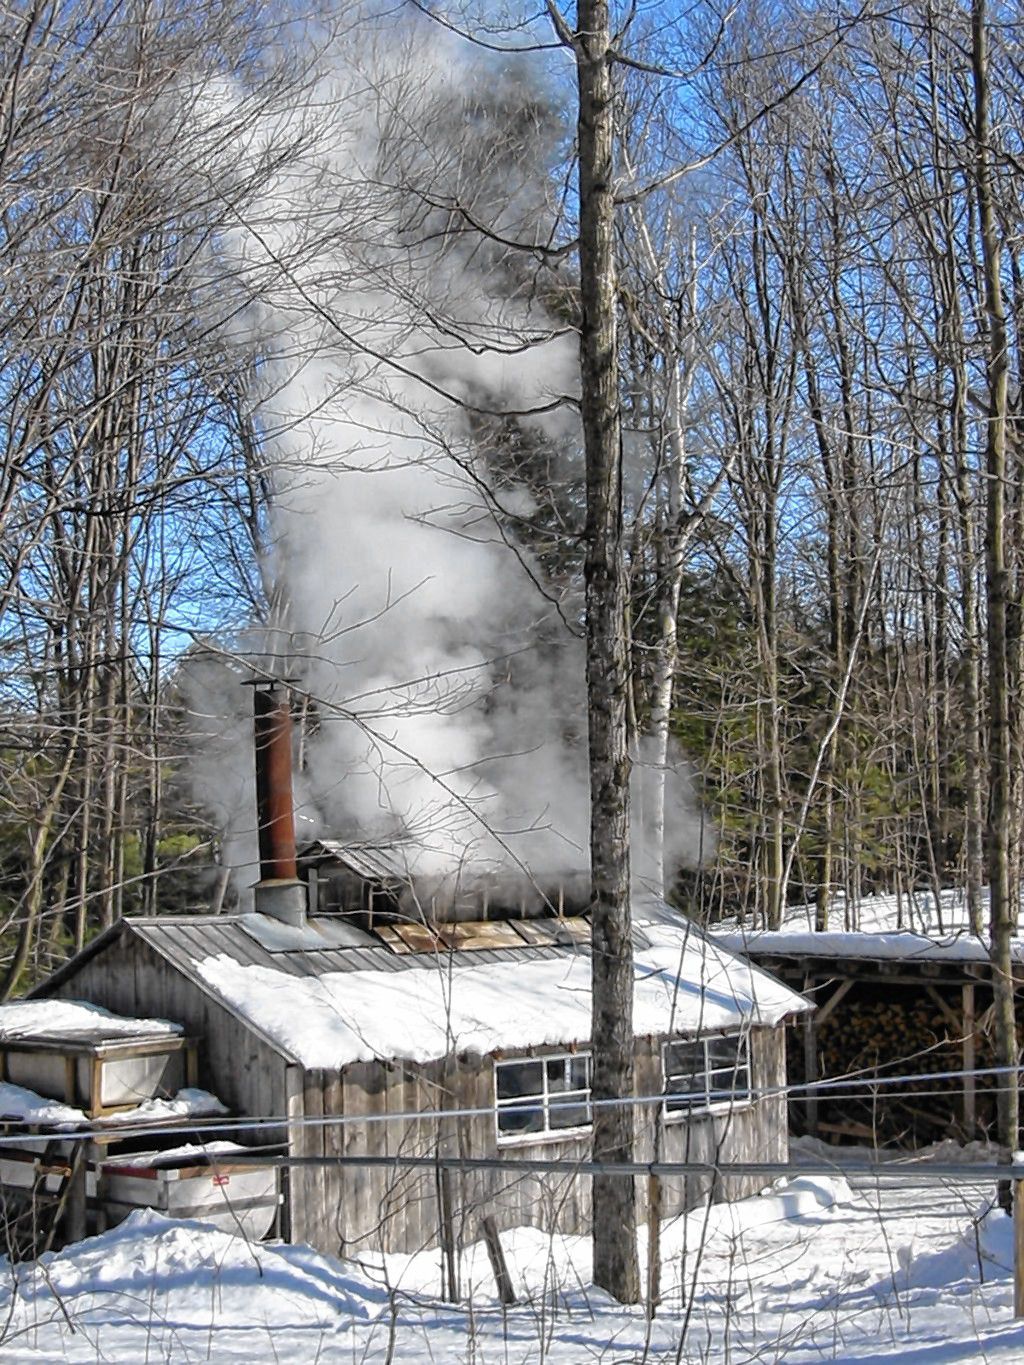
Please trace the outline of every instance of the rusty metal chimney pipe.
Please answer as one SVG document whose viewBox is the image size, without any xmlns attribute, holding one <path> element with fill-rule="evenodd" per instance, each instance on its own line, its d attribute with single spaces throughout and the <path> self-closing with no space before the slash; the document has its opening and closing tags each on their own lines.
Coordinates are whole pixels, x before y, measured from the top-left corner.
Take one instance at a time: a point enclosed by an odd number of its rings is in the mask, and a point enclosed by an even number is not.
<svg viewBox="0 0 1024 1365">
<path fill-rule="evenodd" d="M 271 685 L 254 687 L 254 714 L 256 782 L 260 868 L 261 882 L 297 879 L 296 849 L 292 789 L 292 725 L 288 689 Z"/>
</svg>

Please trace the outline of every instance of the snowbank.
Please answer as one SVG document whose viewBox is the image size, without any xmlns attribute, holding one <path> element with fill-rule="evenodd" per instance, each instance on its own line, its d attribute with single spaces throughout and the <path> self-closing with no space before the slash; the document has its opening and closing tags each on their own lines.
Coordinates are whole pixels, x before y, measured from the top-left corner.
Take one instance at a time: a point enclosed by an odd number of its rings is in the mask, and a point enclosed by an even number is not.
<svg viewBox="0 0 1024 1365">
<path fill-rule="evenodd" d="M 663 1224 L 660 1306 L 651 1323 L 640 1306 L 626 1309 L 592 1286 L 589 1240 L 520 1227 L 500 1234 L 519 1305 L 502 1310 L 483 1242 L 467 1245 L 460 1257 L 461 1304 L 440 1302 L 442 1258 L 438 1250 L 385 1258 L 368 1251 L 344 1264 L 300 1246 L 251 1245 L 205 1224 L 139 1211 L 113 1231 L 18 1267 L 0 1260 L 0 1344 L 5 1365 L 173 1362 L 177 1365 L 239 1365 L 286 1359 L 289 1365 L 352 1365 L 353 1360 L 428 1365 L 444 1360 L 517 1365 L 577 1365 L 581 1362 L 700 1360 L 712 1365 L 743 1361 L 814 1365 L 824 1362 L 1019 1362 L 1024 1356 L 1024 1325 L 1012 1320 L 1012 1222 L 988 1207 L 992 1188 L 854 1177 L 803 1177 L 736 1204 L 714 1204 Z"/>
<path fill-rule="evenodd" d="M 61 1302 L 87 1332 L 90 1325 L 135 1325 L 148 1319 L 156 1334 L 166 1333 L 170 1354 L 159 1352 L 153 1359 L 189 1359 L 174 1344 L 178 1331 L 197 1328 L 227 1332 L 240 1329 L 286 1330 L 295 1328 L 340 1331 L 367 1315 L 366 1305 L 349 1288 L 339 1267 L 305 1248 L 257 1246 L 200 1222 L 172 1220 L 150 1210 L 139 1210 L 114 1229 L 54 1255 L 45 1255 L 39 1265 L 19 1267 L 16 1294 L 8 1266 L 5 1292 L 0 1292 L 8 1339 L 29 1332 L 35 1324 L 52 1322 Z M 112 1357 L 123 1361 L 144 1359 L 129 1353 Z M 110 1359 L 103 1350 L 95 1358 Z"/>
</svg>

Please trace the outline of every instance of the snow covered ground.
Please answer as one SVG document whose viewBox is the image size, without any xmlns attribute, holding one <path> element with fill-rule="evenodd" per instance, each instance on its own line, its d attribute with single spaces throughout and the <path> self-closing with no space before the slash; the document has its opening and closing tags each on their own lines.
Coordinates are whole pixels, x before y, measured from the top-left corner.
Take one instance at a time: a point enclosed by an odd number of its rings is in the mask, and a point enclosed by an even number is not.
<svg viewBox="0 0 1024 1365">
<path fill-rule="evenodd" d="M 656 1321 L 615 1305 L 591 1285 L 588 1242 L 523 1229 L 502 1238 L 522 1305 L 505 1311 L 499 1306 L 482 1244 L 469 1249 L 461 1265 L 465 1302 L 455 1306 L 439 1303 L 440 1269 L 436 1253 L 392 1258 L 361 1266 L 334 1261 L 301 1247 L 254 1245 L 203 1225 L 139 1213 L 118 1228 L 34 1265 L 0 1265 L 0 1348 L 5 1365 L 33 1362 L 278 1362 L 336 1365 L 368 1362 L 579 1365 L 583 1362 L 704 1361 L 717 1365 L 747 1362 L 875 1361 L 901 1358 L 916 1365 L 964 1361 L 1018 1361 L 1024 1358 L 1024 1326 L 1012 1319 L 1012 1227 L 1005 1214 L 991 1211 L 991 1185 L 908 1184 L 906 1174 L 879 1179 L 803 1176 L 736 1205 L 716 1205 L 668 1224 L 663 1231 L 663 1302 Z"/>
</svg>

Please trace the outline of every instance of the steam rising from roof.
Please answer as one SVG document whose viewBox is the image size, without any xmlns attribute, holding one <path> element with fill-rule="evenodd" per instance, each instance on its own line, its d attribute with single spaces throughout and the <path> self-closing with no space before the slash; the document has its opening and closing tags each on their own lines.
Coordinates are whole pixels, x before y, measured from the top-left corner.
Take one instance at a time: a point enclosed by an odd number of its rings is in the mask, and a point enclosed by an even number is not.
<svg viewBox="0 0 1024 1365">
<path fill-rule="evenodd" d="M 373 25 L 334 59 L 304 107 L 277 117 L 274 132 L 304 144 L 254 208 L 255 232 L 238 228 L 227 247 L 259 296 L 231 323 L 236 336 L 264 354 L 251 397 L 274 490 L 272 573 L 279 597 L 270 628 L 249 632 L 240 644 L 271 674 L 297 677 L 311 699 L 296 790 L 298 842 L 324 835 L 406 843 L 413 874 L 471 876 L 517 865 L 542 882 L 587 866 L 588 812 L 582 648 L 549 598 L 538 591 L 539 568 L 504 532 L 505 514 L 529 508 L 526 492 L 498 487 L 480 439 L 481 412 L 516 410 L 516 430 L 555 446 L 570 467 L 577 438 L 571 407 L 557 406 L 576 384 L 576 340 L 543 309 L 523 257 L 466 232 L 436 205 L 458 200 L 505 238 L 543 240 L 551 225 L 543 163 L 549 151 L 542 113 L 511 141 L 500 121 L 510 108 L 543 111 L 544 93 L 527 85 L 522 66 L 457 49 L 435 28 L 412 23 L 404 43 L 380 44 Z M 247 694 L 218 662 L 192 668 L 192 707 L 214 718 L 196 768 L 200 793 L 229 827 L 228 857 L 238 865 L 256 862 Z M 684 773 L 673 804 L 690 856 L 698 840 Z M 561 608 L 571 622 L 573 583 Z M 642 875 L 645 855 L 641 837 L 634 851 Z"/>
</svg>

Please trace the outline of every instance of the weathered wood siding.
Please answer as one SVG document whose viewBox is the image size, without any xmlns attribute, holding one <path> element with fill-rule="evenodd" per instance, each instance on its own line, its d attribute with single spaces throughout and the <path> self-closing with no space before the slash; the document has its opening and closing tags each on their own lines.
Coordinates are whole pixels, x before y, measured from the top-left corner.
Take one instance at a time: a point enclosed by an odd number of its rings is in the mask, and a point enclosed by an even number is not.
<svg viewBox="0 0 1024 1365">
<path fill-rule="evenodd" d="M 161 1017 L 183 1024 L 186 1032 L 199 1038 L 198 1083 L 218 1096 L 235 1113 L 254 1116 L 282 1116 L 287 1112 L 286 1061 L 247 1026 L 136 937 L 126 932 L 81 966 L 75 975 L 54 988 L 52 995 L 65 999 L 84 999 L 121 1014 L 136 1017 Z M 247 1130 L 240 1139 L 268 1143 L 286 1141 L 284 1124 L 279 1128 Z"/>
<path fill-rule="evenodd" d="M 294 1151 L 313 1156 L 324 1153 L 491 1156 L 501 1154 L 508 1169 L 452 1174 L 450 1184 L 454 1231 L 460 1243 L 479 1240 L 482 1217 L 493 1214 L 500 1228 L 528 1225 L 556 1231 L 586 1234 L 590 1227 L 590 1179 L 584 1175 L 549 1175 L 515 1169 L 526 1158 L 584 1160 L 590 1156 L 590 1135 L 498 1145 L 495 1122 L 492 1057 L 465 1056 L 420 1067 L 361 1062 L 338 1073 L 307 1073 L 304 1086 L 305 1112 L 326 1118 L 324 1127 L 304 1127 L 296 1133 Z M 292 1172 L 293 1235 L 335 1254 L 355 1255 L 372 1250 L 412 1251 L 441 1242 L 441 1204 L 437 1172 L 347 1167 L 322 1170 L 295 1167 Z M 664 1123 L 661 1152 L 664 1160 L 787 1160 L 786 1100 L 780 1092 L 724 1112 Z M 663 1208 L 667 1216 L 695 1206 L 703 1198 L 737 1198 L 763 1187 L 766 1180 L 755 1176 L 714 1183 L 709 1176 L 664 1181 Z M 785 1051 L 782 1029 L 756 1029 L 751 1036 L 752 1084 L 756 1091 L 784 1086 Z M 661 1039 L 637 1039 L 637 1083 L 640 1093 L 657 1094 L 661 1089 Z M 638 1122 L 638 1159 L 653 1159 L 656 1104 L 642 1108 Z M 471 1113 L 439 1122 L 429 1115 L 456 1107 Z M 528 1055 L 541 1055 L 554 1049 L 534 1049 Z M 332 1127 L 331 1116 L 345 1121 Z"/>
<path fill-rule="evenodd" d="M 751 1086 L 755 1092 L 776 1091 L 737 1108 L 681 1120 L 674 1117 L 663 1122 L 661 1158 L 667 1161 L 786 1161 L 788 1157 L 787 1107 L 785 1093 L 785 1038 L 783 1028 L 753 1029 L 750 1036 Z M 663 1180 L 663 1211 L 667 1216 L 694 1207 L 708 1195 L 714 1200 L 742 1198 L 765 1187 L 767 1178 L 754 1175 L 714 1181 L 712 1177 L 696 1176 Z M 638 1088 L 650 1094 L 662 1088 L 660 1039 L 638 1056 Z M 654 1107 L 643 1114 L 644 1130 L 638 1153 L 640 1159 L 652 1159 Z"/>
</svg>

